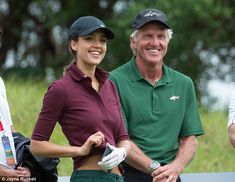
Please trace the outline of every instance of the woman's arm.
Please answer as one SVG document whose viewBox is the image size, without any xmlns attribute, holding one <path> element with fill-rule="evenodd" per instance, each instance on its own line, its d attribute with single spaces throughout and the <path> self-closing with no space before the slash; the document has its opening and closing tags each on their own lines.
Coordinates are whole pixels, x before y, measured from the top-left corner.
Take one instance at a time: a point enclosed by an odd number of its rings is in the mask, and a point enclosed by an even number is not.
<svg viewBox="0 0 235 182">
<path fill-rule="evenodd" d="M 33 140 L 32 138 L 30 145 L 30 149 L 32 153 L 32 154 L 40 156 L 51 157 L 59 157 L 57 158 L 64 157 L 70 157 L 83 156 L 88 155 L 90 151 L 93 147 L 97 147 L 101 145 L 101 144 L 104 140 L 104 136 L 101 132 L 97 132 L 89 137 L 85 143 L 80 147 L 76 146 L 63 146 L 48 142 L 49 141 L 41 141 Z"/>
<path fill-rule="evenodd" d="M 51 143 L 47 141 L 41 141 L 31 140 L 30 147 L 30 149 L 33 155 L 39 156 L 52 157 L 74 157 L 78 155 L 79 155 L 80 151 L 79 152 L 80 147 L 66 146 L 62 146 L 52 143 Z"/>
</svg>

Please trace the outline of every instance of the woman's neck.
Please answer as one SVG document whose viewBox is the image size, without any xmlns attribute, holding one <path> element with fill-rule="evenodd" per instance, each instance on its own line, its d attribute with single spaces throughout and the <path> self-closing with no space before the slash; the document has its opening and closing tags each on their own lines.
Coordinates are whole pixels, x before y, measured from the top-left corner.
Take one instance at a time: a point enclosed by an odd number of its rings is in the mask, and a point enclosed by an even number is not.
<svg viewBox="0 0 235 182">
<path fill-rule="evenodd" d="M 92 81 L 91 84 L 94 90 L 95 89 L 98 93 L 99 89 L 99 82 L 97 78 L 96 79 L 95 74 L 96 66 L 88 66 L 81 64 L 80 65 L 77 61 L 76 65 L 82 72 L 85 76 L 90 77 Z"/>
</svg>

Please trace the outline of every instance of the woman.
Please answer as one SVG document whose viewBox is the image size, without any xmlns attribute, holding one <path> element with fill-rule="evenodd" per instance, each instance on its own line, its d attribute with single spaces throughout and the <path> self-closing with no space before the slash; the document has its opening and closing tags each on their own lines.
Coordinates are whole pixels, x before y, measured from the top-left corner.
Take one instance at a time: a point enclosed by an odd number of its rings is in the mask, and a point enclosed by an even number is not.
<svg viewBox="0 0 235 182">
<path fill-rule="evenodd" d="M 44 97 L 42 108 L 32 136 L 31 147 L 32 154 L 50 157 L 72 157 L 74 162 L 74 170 L 70 182 L 81 181 L 123 181 L 120 170 L 118 166 L 125 158 L 130 146 L 128 136 L 121 113 L 118 95 L 114 84 L 108 80 L 108 73 L 96 67 L 103 59 L 105 55 L 107 39 L 113 39 L 114 35 L 112 31 L 106 27 L 102 21 L 92 16 L 84 16 L 76 20 L 71 26 L 68 32 L 70 52 L 74 55 L 74 60 L 67 71 L 62 78 L 52 83 Z M 48 142 L 57 120 L 61 126 L 64 134 L 69 142 L 70 146 L 62 146 Z M 102 159 L 102 155 L 106 146 L 110 146 L 112 152 Z"/>
</svg>

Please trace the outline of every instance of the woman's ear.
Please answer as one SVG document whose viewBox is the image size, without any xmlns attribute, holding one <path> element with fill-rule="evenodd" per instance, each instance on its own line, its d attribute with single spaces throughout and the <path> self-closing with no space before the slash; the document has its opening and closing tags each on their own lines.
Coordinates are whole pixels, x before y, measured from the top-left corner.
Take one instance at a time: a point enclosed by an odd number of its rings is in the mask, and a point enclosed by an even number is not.
<svg viewBox="0 0 235 182">
<path fill-rule="evenodd" d="M 77 51 L 78 43 L 78 41 L 71 40 L 70 45 L 70 46 L 73 51 Z"/>
</svg>

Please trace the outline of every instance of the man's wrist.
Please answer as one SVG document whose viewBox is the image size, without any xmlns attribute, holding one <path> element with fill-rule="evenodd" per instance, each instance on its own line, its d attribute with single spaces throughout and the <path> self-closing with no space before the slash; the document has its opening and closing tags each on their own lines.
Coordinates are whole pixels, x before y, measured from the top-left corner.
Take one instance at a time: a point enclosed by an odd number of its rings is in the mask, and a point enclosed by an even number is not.
<svg viewBox="0 0 235 182">
<path fill-rule="evenodd" d="M 147 173 L 150 174 L 152 174 L 153 171 L 160 167 L 160 163 L 157 161 L 153 161 L 149 164 Z"/>
</svg>

